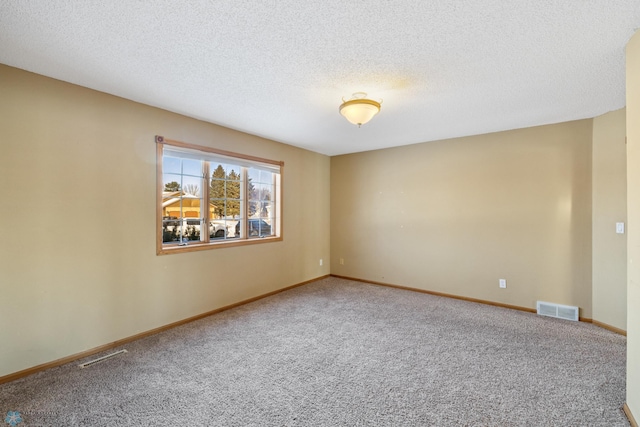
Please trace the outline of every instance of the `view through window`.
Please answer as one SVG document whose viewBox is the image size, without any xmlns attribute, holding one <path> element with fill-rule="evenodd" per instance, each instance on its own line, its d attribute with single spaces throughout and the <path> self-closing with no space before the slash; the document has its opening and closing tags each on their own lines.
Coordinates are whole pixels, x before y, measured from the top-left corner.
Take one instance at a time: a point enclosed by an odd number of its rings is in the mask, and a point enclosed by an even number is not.
<svg viewBox="0 0 640 427">
<path fill-rule="evenodd" d="M 158 151 L 159 204 L 158 209 L 158 253 L 200 249 L 273 240 L 280 238 L 281 184 L 282 163 L 179 142 L 166 140 L 162 137 L 157 137 Z"/>
</svg>

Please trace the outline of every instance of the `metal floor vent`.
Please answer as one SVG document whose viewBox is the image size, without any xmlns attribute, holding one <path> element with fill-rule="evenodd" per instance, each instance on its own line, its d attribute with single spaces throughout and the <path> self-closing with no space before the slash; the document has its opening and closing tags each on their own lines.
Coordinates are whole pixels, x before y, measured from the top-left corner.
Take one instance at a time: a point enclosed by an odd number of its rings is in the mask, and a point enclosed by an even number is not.
<svg viewBox="0 0 640 427">
<path fill-rule="evenodd" d="M 127 349 L 124 349 L 101 357 L 84 363 L 79 365 L 77 365 L 81 368 L 85 368 L 97 363 L 101 362 L 107 359 L 111 358 L 120 354 L 127 353 Z"/>
<path fill-rule="evenodd" d="M 537 314 L 545 316 L 553 317 L 568 320 L 575 321 L 579 321 L 579 308 L 576 306 L 569 306 L 552 303 L 545 302 L 541 301 L 537 301 Z"/>
</svg>

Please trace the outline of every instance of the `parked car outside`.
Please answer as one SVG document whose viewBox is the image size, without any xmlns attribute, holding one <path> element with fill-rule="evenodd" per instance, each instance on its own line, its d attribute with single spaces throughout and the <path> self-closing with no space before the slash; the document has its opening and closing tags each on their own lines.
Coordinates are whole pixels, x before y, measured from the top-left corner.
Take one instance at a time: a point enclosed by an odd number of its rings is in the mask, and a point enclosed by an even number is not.
<svg viewBox="0 0 640 427">
<path fill-rule="evenodd" d="M 213 221 L 210 221 L 210 238 L 223 238 L 228 235 L 228 231 L 227 226 L 224 221 L 215 220 L 211 220 Z"/>
<path fill-rule="evenodd" d="M 271 235 L 271 226 L 262 219 L 248 219 L 247 228 L 247 232 L 248 236 L 257 236 L 262 237 Z M 238 237 L 240 236 L 240 228 L 241 220 L 236 224 L 235 231 L 235 236 Z"/>
<path fill-rule="evenodd" d="M 180 232 L 182 232 L 183 239 L 194 240 L 200 240 L 200 230 L 201 218 L 184 218 L 180 219 L 176 217 L 163 217 L 163 242 L 180 241 Z M 214 221 L 210 221 L 209 228 L 209 238 L 223 238 L 227 236 L 227 228 L 224 222 Z"/>
</svg>

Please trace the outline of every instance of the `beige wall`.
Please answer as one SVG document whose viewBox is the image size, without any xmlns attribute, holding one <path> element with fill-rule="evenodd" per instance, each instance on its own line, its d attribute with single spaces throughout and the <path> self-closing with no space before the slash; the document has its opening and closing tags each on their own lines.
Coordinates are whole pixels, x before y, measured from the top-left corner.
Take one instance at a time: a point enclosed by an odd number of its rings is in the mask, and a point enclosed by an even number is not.
<svg viewBox="0 0 640 427">
<path fill-rule="evenodd" d="M 531 308 L 540 300 L 579 306 L 583 317 L 592 318 L 591 259 L 591 179 L 592 119 L 334 157 L 331 161 L 331 258 L 333 274 L 382 282 Z M 507 289 L 499 289 L 499 278 L 507 279 Z"/>
<path fill-rule="evenodd" d="M 0 127 L 3 131 L 0 175 L 3 203 L 0 216 L 7 243 L 0 248 L 0 341 L 12 343 L 0 352 L 0 376 L 24 369 L 277 289 L 330 273 L 534 308 L 536 299 L 581 306 L 581 315 L 624 329 L 624 257 L 624 237 L 613 233 L 611 222 L 624 221 L 623 158 L 624 110 L 587 120 L 334 157 L 327 157 L 0 65 Z M 284 242 L 165 256 L 155 256 L 155 135 L 284 161 Z M 638 291 L 632 300 L 632 267 L 629 263 L 629 307 L 639 308 Z M 507 290 L 498 289 L 498 278 L 507 278 Z M 629 321 L 639 321 L 629 309 Z"/>
<path fill-rule="evenodd" d="M 626 222 L 626 110 L 623 109 L 593 118 L 592 193 L 593 200 L 592 237 L 593 243 L 592 252 L 593 266 L 592 281 L 593 319 L 626 331 L 626 234 L 616 234 L 614 225 L 618 222 Z"/>
<path fill-rule="evenodd" d="M 627 46 L 626 90 L 627 98 L 627 182 L 630 183 L 627 188 L 627 210 L 629 226 L 627 251 L 628 256 L 627 315 L 627 404 L 638 422 L 640 422 L 640 186 L 636 184 L 640 182 L 640 127 L 640 32 L 637 32 Z"/>
<path fill-rule="evenodd" d="M 329 190 L 330 158 L 37 75 L 0 65 L 0 126 L 1 131 L 0 178 L 1 197 L 0 226 L 4 244 L 0 245 L 0 343 L 0 377 L 265 293 L 329 273 Z M 284 161 L 284 241 L 272 243 L 156 257 L 155 240 L 155 135 L 267 158 Z"/>
</svg>

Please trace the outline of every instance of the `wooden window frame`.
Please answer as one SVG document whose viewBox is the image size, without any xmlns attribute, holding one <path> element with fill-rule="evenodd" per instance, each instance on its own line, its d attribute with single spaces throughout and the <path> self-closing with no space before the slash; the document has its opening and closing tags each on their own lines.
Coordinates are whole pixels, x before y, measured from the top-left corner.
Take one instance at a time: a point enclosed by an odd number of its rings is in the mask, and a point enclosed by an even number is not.
<svg viewBox="0 0 640 427">
<path fill-rule="evenodd" d="M 283 208 L 283 176 L 284 162 L 231 152 L 174 140 L 166 139 L 162 136 L 156 136 L 156 243 L 156 255 L 161 255 L 181 253 L 240 246 L 275 242 L 283 240 L 283 220 L 282 216 Z M 230 162 L 236 160 L 241 163 L 245 163 L 268 166 L 272 168 L 276 167 L 279 171 L 274 173 L 275 178 L 274 195 L 274 220 L 271 226 L 274 234 L 270 236 L 256 237 L 247 236 L 248 208 L 247 179 L 242 180 L 240 199 L 245 201 L 241 202 L 242 212 L 240 216 L 241 232 L 241 237 L 219 240 L 210 240 L 208 231 L 201 241 L 190 241 L 185 245 L 180 245 L 176 243 L 167 244 L 163 242 L 163 192 L 164 188 L 163 175 L 163 155 L 165 146 L 169 146 L 175 149 L 182 149 L 193 154 L 199 152 L 203 153 L 203 173 L 202 204 L 209 200 L 209 182 L 211 176 L 206 154 L 228 158 Z M 210 220 L 208 210 L 201 207 L 201 212 L 206 211 L 204 224 L 208 225 Z M 246 176 L 246 167 L 242 167 L 242 175 Z"/>
</svg>

